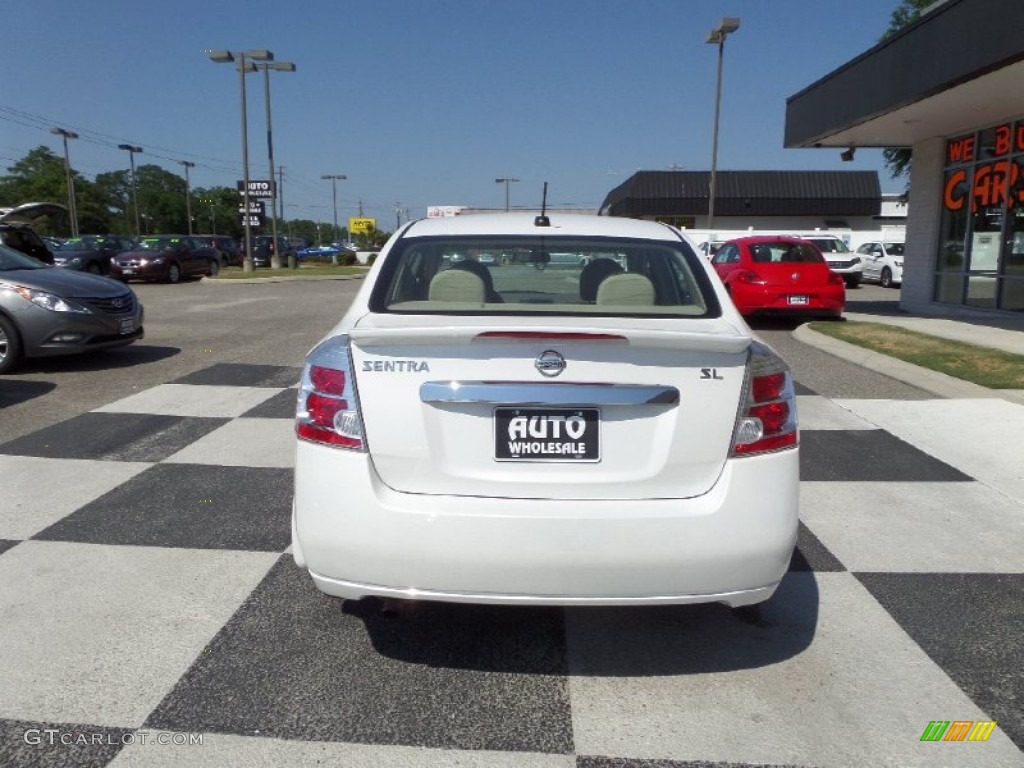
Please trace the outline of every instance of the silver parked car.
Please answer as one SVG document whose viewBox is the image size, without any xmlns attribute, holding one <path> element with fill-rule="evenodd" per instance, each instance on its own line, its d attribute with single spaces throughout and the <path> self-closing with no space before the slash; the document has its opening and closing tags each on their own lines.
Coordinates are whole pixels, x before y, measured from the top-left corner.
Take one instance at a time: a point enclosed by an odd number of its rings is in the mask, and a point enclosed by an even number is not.
<svg viewBox="0 0 1024 768">
<path fill-rule="evenodd" d="M 72 354 L 126 345 L 143 338 L 143 308 L 132 290 L 118 281 L 86 273 L 51 267 L 10 248 L 0 245 L 0 375 L 14 370 L 24 358 Z"/>
</svg>

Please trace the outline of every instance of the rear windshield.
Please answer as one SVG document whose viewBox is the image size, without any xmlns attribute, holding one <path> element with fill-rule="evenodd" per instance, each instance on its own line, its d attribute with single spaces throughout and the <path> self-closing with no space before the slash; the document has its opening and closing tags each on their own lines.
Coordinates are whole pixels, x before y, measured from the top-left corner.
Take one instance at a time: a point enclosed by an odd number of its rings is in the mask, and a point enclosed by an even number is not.
<svg viewBox="0 0 1024 768">
<path fill-rule="evenodd" d="M 713 289 L 694 252 L 686 242 L 594 238 L 506 237 L 463 237 L 411 238 L 397 243 L 388 256 L 369 300 L 373 312 L 429 314 L 538 314 L 717 317 L 721 313 Z"/>
<path fill-rule="evenodd" d="M 753 261 L 757 263 L 824 263 L 825 259 L 818 250 L 804 243 L 795 243 L 791 241 L 781 241 L 777 242 L 766 242 L 749 245 Z"/>
</svg>

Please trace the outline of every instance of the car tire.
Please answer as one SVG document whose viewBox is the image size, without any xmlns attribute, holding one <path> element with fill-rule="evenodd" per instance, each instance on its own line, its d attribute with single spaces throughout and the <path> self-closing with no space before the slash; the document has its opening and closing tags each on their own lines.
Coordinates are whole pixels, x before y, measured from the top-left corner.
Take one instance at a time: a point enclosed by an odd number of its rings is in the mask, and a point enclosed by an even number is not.
<svg viewBox="0 0 1024 768">
<path fill-rule="evenodd" d="M 888 288 L 893 287 L 892 272 L 888 267 L 884 267 L 882 271 L 880 277 L 880 283 L 881 287 Z"/>
<path fill-rule="evenodd" d="M 218 260 L 211 260 L 207 275 L 211 277 L 215 277 L 219 274 L 220 268 L 220 264 Z"/>
<path fill-rule="evenodd" d="M 181 278 L 181 274 L 180 267 L 175 263 L 171 263 L 168 268 L 167 277 L 167 282 L 174 284 L 180 282 Z"/>
<path fill-rule="evenodd" d="M 847 288 L 856 288 L 860 286 L 861 280 L 861 275 L 850 275 L 844 277 L 844 281 Z"/>
<path fill-rule="evenodd" d="M 0 374 L 6 374 L 16 369 L 21 362 L 22 356 L 21 341 L 13 322 L 4 316 L 0 314 Z"/>
<path fill-rule="evenodd" d="M 98 275 L 102 275 L 102 270 L 97 262 L 92 262 L 87 266 L 86 271 L 93 274 Z"/>
</svg>

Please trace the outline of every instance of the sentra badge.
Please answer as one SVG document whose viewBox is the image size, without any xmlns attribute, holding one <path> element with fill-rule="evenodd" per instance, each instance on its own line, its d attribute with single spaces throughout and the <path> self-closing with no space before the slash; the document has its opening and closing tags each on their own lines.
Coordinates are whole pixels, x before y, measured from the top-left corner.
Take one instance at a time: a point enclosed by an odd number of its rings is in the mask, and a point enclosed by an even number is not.
<svg viewBox="0 0 1024 768">
<path fill-rule="evenodd" d="M 363 361 L 361 369 L 365 372 L 429 372 L 430 369 L 427 361 L 421 360 L 376 360 L 372 361 Z"/>
</svg>

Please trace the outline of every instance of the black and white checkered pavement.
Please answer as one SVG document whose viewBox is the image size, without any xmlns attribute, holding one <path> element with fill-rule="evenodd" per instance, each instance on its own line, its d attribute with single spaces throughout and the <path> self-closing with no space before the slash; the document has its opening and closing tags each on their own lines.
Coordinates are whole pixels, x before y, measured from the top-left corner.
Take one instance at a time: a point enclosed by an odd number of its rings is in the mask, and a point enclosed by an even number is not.
<svg viewBox="0 0 1024 768">
<path fill-rule="evenodd" d="M 288 554 L 296 368 L 221 363 L 0 445 L 0 766 L 430 766 L 603 768 L 735 765 L 854 766 L 1024 766 L 1024 465 L 1020 452 L 1024 407 L 1001 400 L 829 400 L 802 389 L 802 532 L 790 573 L 757 622 L 719 607 L 547 609 L 422 606 L 403 616 L 360 615 L 351 606 L 320 594 Z M 932 720 L 998 722 L 987 742 L 920 742 Z"/>
</svg>

